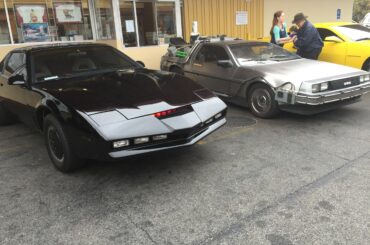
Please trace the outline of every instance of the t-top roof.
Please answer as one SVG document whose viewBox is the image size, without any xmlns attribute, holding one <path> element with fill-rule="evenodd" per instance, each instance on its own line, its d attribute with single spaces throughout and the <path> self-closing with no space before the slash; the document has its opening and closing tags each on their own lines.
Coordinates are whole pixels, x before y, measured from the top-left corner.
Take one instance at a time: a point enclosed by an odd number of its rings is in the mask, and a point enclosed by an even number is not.
<svg viewBox="0 0 370 245">
<path fill-rule="evenodd" d="M 50 49 L 54 49 L 72 47 L 91 46 L 110 46 L 108 45 L 99 43 L 85 42 L 75 42 L 73 43 L 52 43 L 44 44 L 30 45 L 14 49 L 13 51 L 37 51 Z"/>
</svg>

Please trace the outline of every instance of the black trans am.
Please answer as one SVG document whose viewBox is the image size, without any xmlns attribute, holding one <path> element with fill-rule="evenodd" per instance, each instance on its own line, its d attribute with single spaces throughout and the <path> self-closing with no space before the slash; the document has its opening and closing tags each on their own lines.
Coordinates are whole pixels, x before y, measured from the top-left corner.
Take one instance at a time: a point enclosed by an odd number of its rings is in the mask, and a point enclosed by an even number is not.
<svg viewBox="0 0 370 245">
<path fill-rule="evenodd" d="M 149 70 L 112 47 L 98 44 L 81 44 L 55 45 L 36 46 L 17 49 L 9 53 L 0 64 L 0 125 L 11 123 L 15 119 L 19 119 L 43 132 L 48 153 L 55 167 L 63 172 L 69 172 L 80 166 L 87 159 L 110 160 L 150 152 L 191 145 L 225 124 L 226 105 L 211 92 L 187 78 L 173 73 Z"/>
</svg>

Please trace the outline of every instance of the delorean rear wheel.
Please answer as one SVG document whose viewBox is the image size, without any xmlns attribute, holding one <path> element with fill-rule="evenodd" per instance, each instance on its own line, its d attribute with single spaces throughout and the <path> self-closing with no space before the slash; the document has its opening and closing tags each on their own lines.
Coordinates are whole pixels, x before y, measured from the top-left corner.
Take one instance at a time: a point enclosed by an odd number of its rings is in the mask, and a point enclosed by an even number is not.
<svg viewBox="0 0 370 245">
<path fill-rule="evenodd" d="M 64 173 L 68 173 L 73 171 L 81 167 L 85 163 L 75 155 L 71 148 L 63 129 L 63 126 L 56 117 L 49 113 L 44 119 L 43 130 L 44 128 L 44 138 L 48 153 L 51 160 L 55 168 Z"/>
<path fill-rule="evenodd" d="M 247 98 L 248 101 L 248 105 L 252 113 L 253 114 L 258 117 L 263 118 L 271 118 L 275 116 L 279 113 L 279 108 L 278 103 L 275 99 L 275 97 L 274 93 L 271 88 L 267 85 L 260 83 L 253 85 L 252 86 L 249 90 Z"/>
</svg>

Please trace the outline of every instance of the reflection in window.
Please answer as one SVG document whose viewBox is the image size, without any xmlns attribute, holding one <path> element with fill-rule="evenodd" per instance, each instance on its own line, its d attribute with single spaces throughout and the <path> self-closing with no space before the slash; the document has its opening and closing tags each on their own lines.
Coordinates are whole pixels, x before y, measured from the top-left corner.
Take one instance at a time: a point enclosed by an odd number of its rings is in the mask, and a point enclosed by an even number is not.
<svg viewBox="0 0 370 245">
<path fill-rule="evenodd" d="M 154 6 L 154 2 L 152 1 L 138 0 L 140 1 L 136 1 L 136 6 L 138 25 L 140 46 L 156 45 L 158 43 L 157 32 L 155 22 Z"/>
<path fill-rule="evenodd" d="M 95 0 L 95 5 L 96 9 L 95 9 L 97 25 L 98 33 L 98 39 L 115 39 L 114 23 L 113 12 L 112 4 L 111 0 Z"/>
<path fill-rule="evenodd" d="M 124 44 L 126 47 L 143 46 L 162 44 L 168 44 L 171 37 L 176 37 L 176 20 L 175 1 L 141 0 L 120 0 L 120 12 L 121 22 Z M 137 21 L 134 20 L 136 16 Z"/>
<path fill-rule="evenodd" d="M 219 60 L 229 60 L 229 57 L 224 48 L 218 46 L 208 45 L 204 45 L 198 53 L 196 57 L 195 61 L 200 64 L 207 63 L 214 63 L 218 61 Z"/>
<path fill-rule="evenodd" d="M 162 44 L 169 43 L 169 39 L 172 37 L 176 37 L 176 28 L 175 7 L 175 3 L 173 2 L 159 2 L 156 4 L 157 10 L 157 18 L 158 28 L 159 44 Z"/>
<path fill-rule="evenodd" d="M 13 73 L 18 69 L 25 64 L 25 54 L 23 53 L 13 53 L 10 57 L 7 63 L 6 69 L 9 73 Z"/>
<path fill-rule="evenodd" d="M 120 11 L 122 30 L 124 43 L 125 47 L 133 47 L 137 46 L 137 42 L 136 37 L 137 39 L 136 32 L 135 17 L 133 1 L 131 0 L 120 0 Z"/>
<path fill-rule="evenodd" d="M 59 1 L 54 3 L 53 5 L 55 13 L 55 17 L 56 31 L 52 28 L 50 29 L 51 41 L 76 41 L 89 40 L 93 39 L 92 33 L 91 28 L 92 30 L 88 5 L 88 0 L 82 0 L 81 2 Z M 51 10 L 49 7 L 49 11 Z"/>
<path fill-rule="evenodd" d="M 74 1 L 67 0 L 53 1 L 48 0 L 33 2 L 26 2 L 19 0 L 6 0 L 8 9 L 10 25 L 12 29 L 13 39 L 15 43 L 35 42 L 56 41 L 71 41 L 92 40 L 92 35 L 90 17 L 88 5 L 88 0 Z"/>
<path fill-rule="evenodd" d="M 10 39 L 8 26 L 6 16 L 4 3 L 2 0 L 0 3 L 0 44 L 8 44 L 10 43 Z"/>
</svg>

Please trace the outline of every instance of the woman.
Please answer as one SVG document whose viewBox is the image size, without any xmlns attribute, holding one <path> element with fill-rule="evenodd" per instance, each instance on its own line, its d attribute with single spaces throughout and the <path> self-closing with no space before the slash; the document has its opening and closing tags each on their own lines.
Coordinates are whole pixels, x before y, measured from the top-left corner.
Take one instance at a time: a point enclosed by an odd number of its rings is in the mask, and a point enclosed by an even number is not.
<svg viewBox="0 0 370 245">
<path fill-rule="evenodd" d="M 284 21 L 284 17 L 285 15 L 283 11 L 278 11 L 274 13 L 273 22 L 272 20 L 272 25 L 270 33 L 271 37 L 271 42 L 280 46 L 283 47 L 285 43 L 291 42 L 291 38 L 288 36 L 286 28 L 286 24 Z"/>
</svg>

